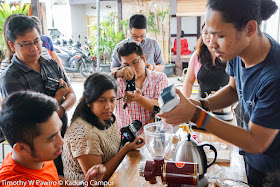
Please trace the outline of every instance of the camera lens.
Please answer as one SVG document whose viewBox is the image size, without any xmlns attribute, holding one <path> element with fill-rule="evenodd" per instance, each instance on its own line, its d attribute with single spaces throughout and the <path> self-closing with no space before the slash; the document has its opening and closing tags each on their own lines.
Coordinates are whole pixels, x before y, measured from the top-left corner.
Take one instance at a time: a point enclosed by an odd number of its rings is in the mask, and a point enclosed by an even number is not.
<svg viewBox="0 0 280 187">
<path fill-rule="evenodd" d="M 137 131 L 139 131 L 142 127 L 142 122 L 138 120 L 133 120 L 132 124 Z"/>
</svg>

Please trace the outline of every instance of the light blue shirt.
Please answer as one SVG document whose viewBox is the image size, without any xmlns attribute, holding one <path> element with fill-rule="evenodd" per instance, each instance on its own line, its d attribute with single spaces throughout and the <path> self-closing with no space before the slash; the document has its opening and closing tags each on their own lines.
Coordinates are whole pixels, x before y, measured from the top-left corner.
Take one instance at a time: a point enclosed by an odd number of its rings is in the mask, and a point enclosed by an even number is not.
<svg viewBox="0 0 280 187">
<path fill-rule="evenodd" d="M 151 38 L 147 38 L 147 37 L 141 42 L 141 46 L 146 57 L 146 63 L 152 64 L 154 65 L 163 64 L 164 66 L 164 62 L 162 54 L 161 49 L 158 42 L 155 40 Z M 124 43 L 128 41 L 133 41 L 131 37 L 130 37 L 126 39 L 117 44 L 114 50 L 112 57 L 111 69 L 115 67 L 120 67 L 121 65 L 121 63 L 118 57 L 117 49 Z"/>
</svg>

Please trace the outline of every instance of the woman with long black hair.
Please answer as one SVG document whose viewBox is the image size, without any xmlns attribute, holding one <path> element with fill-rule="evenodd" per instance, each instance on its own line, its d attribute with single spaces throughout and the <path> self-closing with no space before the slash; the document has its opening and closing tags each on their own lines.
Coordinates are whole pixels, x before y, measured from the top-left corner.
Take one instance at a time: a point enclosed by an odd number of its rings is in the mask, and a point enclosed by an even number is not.
<svg viewBox="0 0 280 187">
<path fill-rule="evenodd" d="M 113 113 L 116 105 L 116 100 L 117 86 L 113 78 L 107 74 L 95 73 L 88 77 L 84 84 L 84 93 L 74 113 L 70 127 L 68 128 L 64 138 L 65 144 L 64 144 L 62 157 L 64 168 L 64 176 L 69 179 L 83 179 L 88 170 L 94 165 L 103 164 L 106 168 L 106 172 L 102 180 L 108 180 L 124 157 L 129 151 L 142 147 L 145 143 L 137 144 L 139 137 L 136 138 L 134 142 L 130 142 L 121 147 L 121 139 L 119 132 L 117 121 Z"/>
</svg>

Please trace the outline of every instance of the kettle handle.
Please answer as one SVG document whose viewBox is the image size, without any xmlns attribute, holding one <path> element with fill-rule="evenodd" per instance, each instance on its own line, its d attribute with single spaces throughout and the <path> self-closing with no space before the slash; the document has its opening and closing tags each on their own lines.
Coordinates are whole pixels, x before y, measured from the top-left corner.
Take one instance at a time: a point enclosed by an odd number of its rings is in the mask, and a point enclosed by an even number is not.
<svg viewBox="0 0 280 187">
<path fill-rule="evenodd" d="M 216 162 L 217 154 L 217 150 L 216 149 L 212 144 L 208 143 L 204 143 L 200 144 L 201 147 L 205 146 L 209 146 L 212 151 L 213 151 L 215 155 L 213 159 L 210 163 L 207 163 L 207 168 L 209 168 L 213 163 L 214 165 L 215 160 Z"/>
</svg>

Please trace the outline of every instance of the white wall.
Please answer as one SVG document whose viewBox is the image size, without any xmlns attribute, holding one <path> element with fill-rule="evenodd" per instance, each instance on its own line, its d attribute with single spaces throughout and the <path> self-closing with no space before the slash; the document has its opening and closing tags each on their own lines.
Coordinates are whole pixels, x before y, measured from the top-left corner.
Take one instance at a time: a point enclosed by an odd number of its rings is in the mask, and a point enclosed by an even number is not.
<svg viewBox="0 0 280 187">
<path fill-rule="evenodd" d="M 118 5 L 117 1 L 101 1 L 100 4 L 100 17 L 102 17 L 106 16 L 111 12 L 117 12 L 118 10 Z M 96 4 L 89 4 L 85 5 L 85 14 L 88 16 L 97 16 L 97 9 L 92 9 L 92 7 L 96 7 Z M 112 7 L 111 8 L 107 8 L 106 6 L 108 5 Z"/>
<path fill-rule="evenodd" d="M 75 43 L 78 39 L 79 40 L 78 36 L 80 35 L 80 40 L 82 43 L 86 41 L 85 37 L 87 37 L 87 16 L 97 16 L 97 9 L 94 9 L 95 6 L 96 8 L 96 4 L 76 4 L 70 6 L 71 12 L 72 32 L 73 40 Z M 101 1 L 100 4 L 100 20 L 102 21 L 104 17 L 105 17 L 111 12 L 117 11 L 117 2 L 115 1 Z M 106 6 L 111 6 L 111 8 L 107 8 Z"/>
<path fill-rule="evenodd" d="M 87 37 L 87 27 L 85 9 L 85 5 L 81 4 L 83 5 L 75 4 L 77 5 L 72 5 L 70 6 L 71 14 L 72 32 L 73 41 L 75 42 L 79 40 L 83 43 L 85 40 L 86 35 Z M 79 38 L 80 35 L 80 40 Z"/>
<path fill-rule="evenodd" d="M 72 36 L 71 17 L 70 8 L 69 4 L 59 5 L 51 5 L 52 2 L 50 1 L 43 1 L 47 4 L 46 5 L 47 23 L 48 29 L 52 28 L 52 18 L 53 16 L 55 26 L 61 33 L 65 35 L 65 37 L 70 37 Z"/>
</svg>

